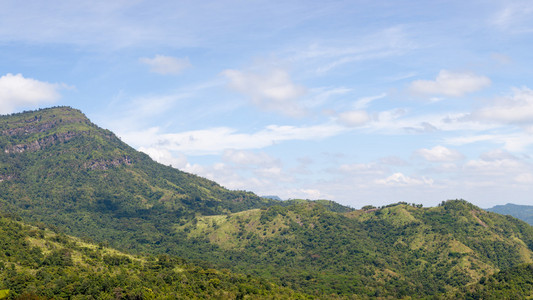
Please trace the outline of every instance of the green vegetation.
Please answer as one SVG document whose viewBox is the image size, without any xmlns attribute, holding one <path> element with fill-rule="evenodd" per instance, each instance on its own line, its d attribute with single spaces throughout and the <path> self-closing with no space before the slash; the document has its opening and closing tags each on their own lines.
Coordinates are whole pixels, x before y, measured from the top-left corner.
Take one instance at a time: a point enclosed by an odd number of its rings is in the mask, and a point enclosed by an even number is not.
<svg viewBox="0 0 533 300">
<path fill-rule="evenodd" d="M 104 247 L 86 243 L 74 238 L 45 229 L 29 226 L 5 217 L 0 217 L 0 235 L 2 239 L 0 246 L 0 298 L 41 299 L 170 299 L 212 298 L 225 299 L 303 299 L 307 296 L 276 285 L 263 279 L 232 273 L 227 270 L 218 270 L 199 267 L 185 262 L 181 259 L 166 255 L 150 256 L 132 256 Z"/>
<path fill-rule="evenodd" d="M 251 273 L 308 293 L 353 295 L 372 297 L 402 297 L 410 295 L 437 295 L 454 291 L 461 286 L 475 283 L 482 277 L 519 264 L 533 262 L 533 227 L 515 219 L 486 212 L 462 200 L 453 200 L 433 208 L 423 208 L 418 205 L 398 204 L 385 207 L 342 213 L 331 212 L 317 203 L 302 203 L 287 207 L 275 206 L 260 210 L 254 210 L 222 216 L 200 216 L 183 225 L 175 227 L 177 232 L 187 234 L 190 239 L 206 238 L 211 245 L 218 245 L 206 259 L 223 266 L 233 264 L 234 270 Z"/>
<path fill-rule="evenodd" d="M 473 285 L 462 288 L 458 292 L 451 293 L 441 298 L 458 299 L 533 299 L 533 264 L 522 264 L 509 269 L 504 270 L 481 278 L 479 282 Z"/>
<path fill-rule="evenodd" d="M 479 296 L 498 288 L 511 292 L 528 289 L 527 276 L 523 280 L 513 279 L 510 289 L 502 284 L 508 274 L 522 274 L 528 270 L 520 267 L 533 263 L 533 227 L 515 218 L 485 211 L 463 200 L 446 201 L 437 207 L 424 208 L 420 205 L 402 202 L 381 207 L 367 206 L 358 211 L 327 200 L 295 200 L 283 201 L 261 198 L 249 192 L 227 190 L 216 183 L 154 162 L 146 155 L 134 150 L 111 133 L 96 126 L 77 110 L 62 107 L 0 117 L 0 210 L 18 217 L 18 221 L 2 218 L 0 234 L 0 297 L 16 298 L 21 295 L 64 298 L 87 295 L 105 298 L 149 298 L 153 295 L 184 298 L 299 297 L 305 294 L 318 298 L 385 298 Z M 108 245 L 123 252 L 111 250 Z"/>
</svg>

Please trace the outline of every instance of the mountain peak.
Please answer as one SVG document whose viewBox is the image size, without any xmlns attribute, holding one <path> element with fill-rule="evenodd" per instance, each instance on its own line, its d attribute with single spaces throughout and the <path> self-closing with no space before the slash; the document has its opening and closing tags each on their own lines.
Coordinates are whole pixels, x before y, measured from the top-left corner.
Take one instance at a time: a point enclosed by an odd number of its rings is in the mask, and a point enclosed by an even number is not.
<svg viewBox="0 0 533 300">
<path fill-rule="evenodd" d="M 102 129 L 93 124 L 82 112 L 74 108 L 62 106 L 18 113 L 4 116 L 0 116 L 0 133 L 3 137 L 0 142 L 0 147 L 7 153 L 20 153 L 28 151 L 31 152 L 37 151 L 59 143 L 63 143 L 81 135 L 86 135 L 95 134 L 101 136 L 105 136 L 109 139 L 115 136 L 110 132 Z"/>
</svg>

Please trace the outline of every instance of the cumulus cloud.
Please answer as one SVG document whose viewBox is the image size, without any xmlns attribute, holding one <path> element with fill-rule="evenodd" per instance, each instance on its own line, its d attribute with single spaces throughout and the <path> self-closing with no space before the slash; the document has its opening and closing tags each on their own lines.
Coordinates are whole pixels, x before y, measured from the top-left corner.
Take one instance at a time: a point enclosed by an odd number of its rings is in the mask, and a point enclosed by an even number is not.
<svg viewBox="0 0 533 300">
<path fill-rule="evenodd" d="M 459 97 L 469 93 L 477 91 L 490 85 L 492 81 L 487 77 L 483 76 L 479 76 L 469 72 L 453 72 L 446 70 L 441 70 L 435 80 L 417 80 L 412 82 L 409 88 L 411 92 L 418 94 L 425 94 L 434 95 L 438 94 L 453 97 Z"/>
<path fill-rule="evenodd" d="M 496 122 L 514 124 L 529 124 L 533 123 L 533 91 L 528 88 L 525 87 L 521 88 L 514 88 L 512 91 L 512 95 L 495 100 L 497 101 L 493 105 L 479 109 L 472 114 L 475 119 Z"/>
<path fill-rule="evenodd" d="M 256 105 L 264 109 L 281 113 L 289 116 L 298 117 L 305 114 L 305 109 L 296 102 L 297 99 L 305 94 L 306 90 L 304 87 L 293 83 L 289 75 L 285 70 L 279 69 L 274 69 L 267 72 L 260 73 L 250 72 L 245 72 L 237 70 L 227 70 L 222 73 L 229 81 L 229 86 L 233 89 L 247 96 Z"/>
<path fill-rule="evenodd" d="M 428 161 L 435 162 L 448 162 L 460 160 L 465 157 L 459 152 L 455 150 L 447 148 L 443 146 L 436 146 L 430 149 L 420 149 L 415 153 Z"/>
<path fill-rule="evenodd" d="M 24 77 L 20 74 L 15 75 L 8 73 L 0 78 L 0 113 L 4 114 L 14 112 L 17 108 L 31 106 L 36 106 L 42 103 L 51 103 L 59 99 L 61 95 L 59 94 L 58 90 L 67 87 L 63 84 L 54 84 Z"/>
<path fill-rule="evenodd" d="M 151 72 L 160 74 L 164 75 L 171 74 L 178 74 L 182 72 L 182 71 L 187 68 L 192 66 L 188 58 L 178 58 L 169 56 L 157 55 L 153 58 L 140 58 L 139 60 L 140 62 L 149 66 Z"/>
</svg>

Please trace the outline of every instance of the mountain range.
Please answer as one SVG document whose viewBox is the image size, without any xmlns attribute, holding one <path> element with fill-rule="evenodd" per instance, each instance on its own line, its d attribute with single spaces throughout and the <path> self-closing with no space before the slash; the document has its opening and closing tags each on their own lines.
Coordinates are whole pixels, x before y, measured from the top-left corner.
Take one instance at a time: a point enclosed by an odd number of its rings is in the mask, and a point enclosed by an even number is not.
<svg viewBox="0 0 533 300">
<path fill-rule="evenodd" d="M 509 203 L 505 205 L 498 205 L 491 208 L 487 209 L 489 211 L 494 212 L 505 215 L 510 215 L 517 218 L 523 220 L 533 226 L 533 206 L 525 205 L 518 205 Z"/>
<path fill-rule="evenodd" d="M 78 110 L 68 107 L 56 107 L 0 117 L 0 211 L 10 217 L 4 222 L 28 229 L 13 246 L 37 253 L 34 260 L 15 256 L 0 256 L 1 267 L 32 275 L 49 266 L 45 261 L 70 257 L 85 257 L 83 248 L 119 249 L 118 258 L 105 258 L 110 253 L 103 251 L 93 254 L 96 266 L 112 268 L 115 260 L 127 262 L 111 273 L 122 272 L 134 282 L 143 268 L 159 263 L 160 259 L 174 261 L 171 270 L 187 270 L 186 277 L 196 278 L 196 272 L 231 275 L 216 278 L 225 285 L 218 297 L 237 298 L 245 295 L 263 295 L 274 298 L 312 297 L 323 298 L 457 298 L 490 295 L 490 290 L 499 289 L 505 295 L 533 296 L 527 289 L 529 265 L 533 263 L 533 227 L 513 217 L 483 210 L 463 200 L 448 200 L 435 207 L 402 202 L 380 207 L 367 206 L 358 210 L 329 201 L 290 200 L 286 201 L 258 196 L 250 192 L 229 190 L 212 181 L 159 164 L 124 143 L 111 132 L 95 125 Z M 54 291 L 20 288 L 5 275 L 0 282 L 0 298 L 3 290 L 13 297 L 27 292 L 44 297 L 66 292 L 60 286 Z M 149 286 L 120 284 L 116 284 L 122 295 L 146 295 L 139 291 Z M 60 245 L 47 242 L 43 227 L 64 239 L 77 241 Z M 247 284 L 255 281 L 264 283 L 255 294 L 239 286 L 238 282 Z M 55 266 L 74 273 L 79 272 L 75 268 L 91 263 L 83 258 L 79 264 Z M 174 280 L 177 275 L 172 273 L 167 284 L 179 287 L 184 282 Z M 517 286 L 501 287 L 500 283 L 511 276 Z M 195 297 L 214 296 L 199 290 Z M 33 227 L 44 239 L 36 240 Z M 34 287 L 46 279 L 36 277 Z M 258 292 L 271 286 L 273 293 Z"/>
</svg>

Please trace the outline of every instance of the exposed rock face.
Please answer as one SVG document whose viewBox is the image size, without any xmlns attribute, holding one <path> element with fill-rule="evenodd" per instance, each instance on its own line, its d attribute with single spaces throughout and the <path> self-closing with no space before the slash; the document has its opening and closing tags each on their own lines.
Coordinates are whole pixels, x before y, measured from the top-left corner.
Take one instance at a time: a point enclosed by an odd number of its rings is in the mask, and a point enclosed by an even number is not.
<svg viewBox="0 0 533 300">
<path fill-rule="evenodd" d="M 4 150 L 5 153 L 21 153 L 27 151 L 31 152 L 40 150 L 48 146 L 59 143 L 62 143 L 71 139 L 83 133 L 77 132 L 67 132 L 60 134 L 55 134 L 42 139 L 23 144 L 19 144 L 11 146 L 6 147 Z M 16 129 L 21 129 L 20 127 Z"/>
<path fill-rule="evenodd" d="M 96 126 L 78 110 L 67 107 L 62 107 L 57 109 L 45 109 L 31 115 L 23 113 L 12 118 L 8 118 L 0 124 L 0 137 L 4 138 L 0 146 L 0 150 L 7 154 L 15 155 L 27 152 L 34 152 L 41 151 L 52 146 L 65 143 L 77 138 L 92 140 L 99 140 L 104 139 L 112 142 L 116 137 L 109 131 L 100 129 Z M 104 170 L 121 165 L 131 165 L 132 161 L 131 156 L 116 153 L 112 155 L 107 155 L 98 158 L 94 158 L 90 155 L 86 162 L 81 162 L 78 166 L 82 168 L 93 170 Z M 0 181 L 9 180 L 14 176 L 0 174 Z M 79 149 L 71 148 L 71 151 L 77 152 Z"/>
</svg>

